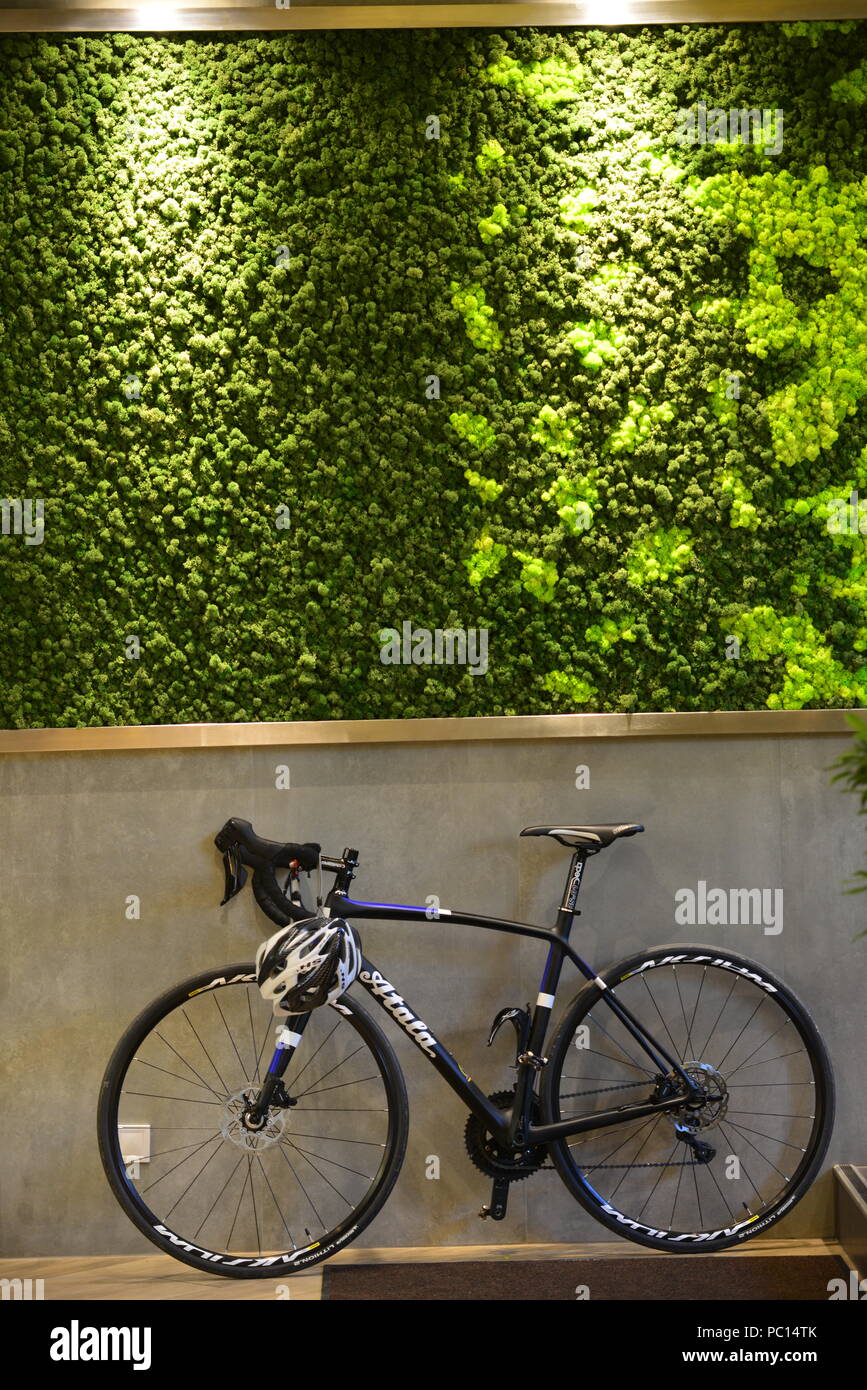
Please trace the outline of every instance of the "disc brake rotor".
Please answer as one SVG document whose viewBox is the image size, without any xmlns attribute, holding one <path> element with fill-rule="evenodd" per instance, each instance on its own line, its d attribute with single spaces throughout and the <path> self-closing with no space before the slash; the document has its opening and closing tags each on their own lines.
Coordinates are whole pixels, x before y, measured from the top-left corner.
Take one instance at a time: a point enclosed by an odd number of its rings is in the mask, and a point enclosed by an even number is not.
<svg viewBox="0 0 867 1390">
<path fill-rule="evenodd" d="M 703 1098 L 701 1104 L 688 1104 L 670 1114 L 674 1120 L 692 1130 L 706 1129 L 719 1123 L 726 1116 L 729 1097 L 725 1081 L 721 1074 L 708 1064 L 693 1061 L 683 1064 L 683 1070 L 702 1091 Z"/>
<path fill-rule="evenodd" d="M 223 1109 L 220 1131 L 225 1139 L 247 1151 L 258 1152 L 273 1146 L 281 1139 L 286 1126 L 287 1111 L 281 1109 L 268 1111 L 260 1128 L 251 1129 L 244 1122 L 244 1115 L 248 1111 L 254 1090 L 248 1085 L 229 1097 Z"/>
</svg>

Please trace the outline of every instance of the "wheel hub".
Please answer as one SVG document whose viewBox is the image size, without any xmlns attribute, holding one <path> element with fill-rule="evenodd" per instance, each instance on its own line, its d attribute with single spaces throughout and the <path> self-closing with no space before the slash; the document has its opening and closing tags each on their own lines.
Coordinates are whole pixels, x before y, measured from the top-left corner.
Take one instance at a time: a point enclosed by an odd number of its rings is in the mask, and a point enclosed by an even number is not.
<svg viewBox="0 0 867 1390">
<path fill-rule="evenodd" d="M 671 1114 L 681 1124 L 693 1130 L 705 1129 L 715 1125 L 725 1118 L 728 1102 L 728 1092 L 724 1077 L 709 1064 L 693 1061 L 683 1064 L 683 1070 L 701 1092 L 699 1098 L 685 1104 Z"/>
<path fill-rule="evenodd" d="M 248 1086 L 231 1095 L 224 1106 L 220 1130 L 224 1138 L 245 1150 L 257 1152 L 270 1147 L 279 1142 L 286 1126 L 287 1111 L 282 1109 L 270 1110 L 259 1122 L 253 1122 L 250 1113 L 255 1092 Z"/>
</svg>

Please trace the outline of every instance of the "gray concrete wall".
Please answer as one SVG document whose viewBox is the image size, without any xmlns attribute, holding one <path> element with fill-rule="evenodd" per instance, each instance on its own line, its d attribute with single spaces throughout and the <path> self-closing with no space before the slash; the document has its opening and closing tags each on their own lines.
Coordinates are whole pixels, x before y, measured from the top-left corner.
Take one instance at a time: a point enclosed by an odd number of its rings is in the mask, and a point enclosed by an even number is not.
<svg viewBox="0 0 867 1390">
<path fill-rule="evenodd" d="M 866 1158 L 864 1038 L 867 942 L 851 940 L 864 925 L 866 899 L 843 894 L 844 880 L 861 865 L 866 840 L 854 800 L 829 784 L 828 764 L 849 742 L 844 736 L 510 742 L 132 753 L 36 754 L 0 758 L 2 861 L 0 984 L 3 1016 L 1 1250 L 4 1255 L 128 1253 L 152 1249 L 124 1218 L 102 1178 L 93 1122 L 100 1078 L 115 1041 L 131 1018 L 164 987 L 201 968 L 251 956 L 268 928 L 249 892 L 221 910 L 222 873 L 212 836 L 230 814 L 248 818 L 268 838 L 314 839 L 335 854 L 351 843 L 362 851 L 357 896 L 419 903 L 434 893 L 448 906 L 551 925 L 569 856 L 557 845 L 517 838 L 522 825 L 626 818 L 644 821 L 647 834 L 618 844 L 589 862 L 574 944 L 598 968 L 642 946 L 695 938 L 746 952 L 778 972 L 807 1002 L 830 1048 L 839 1086 L 837 1127 L 822 1179 L 774 1234 L 817 1237 L 833 1231 L 830 1165 Z M 389 1018 L 384 1024 L 405 1069 L 412 1107 L 410 1144 L 402 1176 L 387 1206 L 361 1239 L 366 1246 L 613 1239 L 572 1201 L 553 1172 L 513 1187 L 508 1221 L 482 1224 L 476 1215 L 490 1188 L 463 1153 L 465 1111 Z M 365 949 L 487 1091 L 511 1086 L 511 1042 L 503 1032 L 491 1051 L 484 1047 L 489 1021 L 501 1006 L 535 999 L 544 946 L 443 923 L 362 925 Z M 674 925 L 674 892 L 701 879 L 722 886 L 783 886 L 786 922 L 780 935 L 766 935 L 759 926 L 684 928 Z M 275 767 L 290 765 L 291 790 L 275 790 Z M 128 894 L 141 896 L 141 920 L 124 917 Z M 590 789 L 575 789 L 576 765 L 589 765 Z M 440 1157 L 441 1179 L 425 1179 L 425 1159 Z M 575 973 L 566 967 L 560 1004 L 571 996 Z"/>
</svg>

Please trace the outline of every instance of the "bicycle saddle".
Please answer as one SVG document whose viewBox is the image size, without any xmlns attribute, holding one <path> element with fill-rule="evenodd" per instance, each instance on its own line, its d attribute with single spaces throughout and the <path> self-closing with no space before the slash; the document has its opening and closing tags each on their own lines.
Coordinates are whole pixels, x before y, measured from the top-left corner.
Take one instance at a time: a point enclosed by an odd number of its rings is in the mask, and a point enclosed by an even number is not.
<svg viewBox="0 0 867 1390">
<path fill-rule="evenodd" d="M 521 836 L 548 836 L 573 849 L 585 849 L 592 853 L 610 845 L 616 838 L 630 836 L 643 831 L 645 826 L 638 824 L 599 824 L 578 826 L 542 826 L 525 828 L 520 832 Z"/>
</svg>

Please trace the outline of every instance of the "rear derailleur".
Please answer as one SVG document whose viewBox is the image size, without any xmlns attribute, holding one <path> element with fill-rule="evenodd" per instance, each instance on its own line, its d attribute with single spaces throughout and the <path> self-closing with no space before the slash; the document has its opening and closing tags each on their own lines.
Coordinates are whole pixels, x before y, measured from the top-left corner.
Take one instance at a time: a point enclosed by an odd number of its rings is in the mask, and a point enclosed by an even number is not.
<svg viewBox="0 0 867 1390">
<path fill-rule="evenodd" d="M 697 1164 L 706 1164 L 712 1161 L 716 1154 L 716 1149 L 711 1145 L 697 1136 L 692 1129 L 676 1121 L 674 1128 L 676 1139 L 686 1144 L 693 1154 L 693 1162 Z"/>
</svg>

